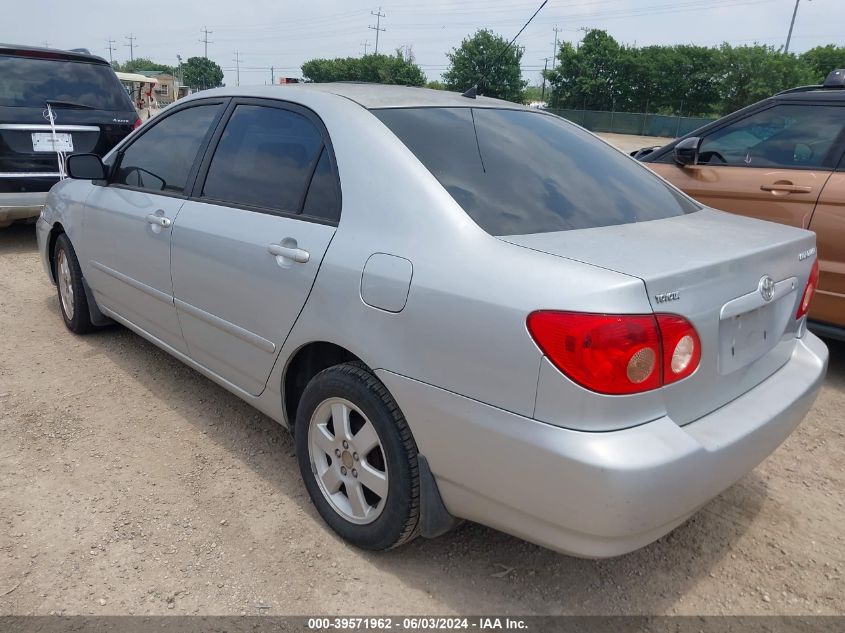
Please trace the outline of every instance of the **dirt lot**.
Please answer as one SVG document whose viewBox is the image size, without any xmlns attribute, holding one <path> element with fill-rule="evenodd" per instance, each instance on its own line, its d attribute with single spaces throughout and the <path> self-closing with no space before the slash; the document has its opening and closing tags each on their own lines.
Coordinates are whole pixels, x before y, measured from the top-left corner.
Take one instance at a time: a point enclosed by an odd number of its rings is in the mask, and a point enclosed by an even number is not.
<svg viewBox="0 0 845 633">
<path fill-rule="evenodd" d="M 598 133 L 599 136 L 626 153 L 646 147 L 662 146 L 674 139 L 663 137 L 640 136 L 610 133 Z"/>
<path fill-rule="evenodd" d="M 402 549 L 382 554 L 363 553 L 342 543 L 321 523 L 300 482 L 290 439 L 278 425 L 127 330 L 116 326 L 86 337 L 74 337 L 63 327 L 54 292 L 41 270 L 32 226 L 16 226 L 0 232 L 0 614 L 301 614 L 458 613 L 581 614 L 845 614 L 845 464 L 843 424 L 845 405 L 845 345 L 832 344 L 832 365 L 824 390 L 804 424 L 773 456 L 669 536 L 634 554 L 601 563 L 569 558 L 470 523 L 435 541 L 419 540 Z"/>
</svg>

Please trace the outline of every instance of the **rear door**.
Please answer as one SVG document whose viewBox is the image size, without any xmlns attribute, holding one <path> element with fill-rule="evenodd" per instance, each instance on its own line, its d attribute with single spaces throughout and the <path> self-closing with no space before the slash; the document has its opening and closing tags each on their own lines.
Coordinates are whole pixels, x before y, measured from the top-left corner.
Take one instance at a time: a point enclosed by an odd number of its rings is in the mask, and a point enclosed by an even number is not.
<svg viewBox="0 0 845 633">
<path fill-rule="evenodd" d="M 698 165 L 682 167 L 671 161 L 646 164 L 677 187 L 709 206 L 734 213 L 804 228 L 809 227 L 816 202 L 839 157 L 845 121 L 845 107 L 832 104 L 823 105 L 784 103 L 760 110 L 703 136 Z"/>
<path fill-rule="evenodd" d="M 276 101 L 245 99 L 232 103 L 229 120 L 212 141 L 191 199 L 186 202 L 174 224 L 172 248 L 172 277 L 178 315 L 191 357 L 210 371 L 250 394 L 261 394 L 280 349 L 299 314 L 313 286 L 322 259 L 335 232 L 340 210 L 339 184 L 328 134 L 320 121 L 310 110 Z"/>
<path fill-rule="evenodd" d="M 55 130 L 59 149 L 66 154 L 91 152 L 103 155 L 130 132 L 137 117 L 128 96 L 111 68 L 104 62 L 63 59 L 59 53 L 47 58 L 37 51 L 23 54 L 0 54 L 0 171 L 0 191 L 47 191 L 58 178 L 57 157 L 52 135 Z M 48 101 L 53 113 L 47 111 Z"/>
<path fill-rule="evenodd" d="M 813 301 L 809 318 L 845 328 L 845 164 L 841 164 L 828 181 L 821 195 L 809 228 L 816 232 L 820 272 L 819 289 Z"/>
<path fill-rule="evenodd" d="M 100 304 L 181 353 L 186 351 L 174 304 L 170 269 L 172 224 L 186 200 L 186 193 L 198 166 L 201 152 L 224 108 L 224 101 L 194 102 L 157 119 L 118 154 L 112 176 L 107 186 L 95 186 L 87 202 L 84 219 L 83 244 L 79 251 L 84 258 L 85 274 Z"/>
</svg>

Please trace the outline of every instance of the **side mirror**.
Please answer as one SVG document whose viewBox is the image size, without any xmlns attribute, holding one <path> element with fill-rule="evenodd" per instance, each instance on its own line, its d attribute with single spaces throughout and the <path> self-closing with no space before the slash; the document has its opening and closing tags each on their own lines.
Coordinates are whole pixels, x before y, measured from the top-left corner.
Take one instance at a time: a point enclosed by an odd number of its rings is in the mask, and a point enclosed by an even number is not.
<svg viewBox="0 0 845 633">
<path fill-rule="evenodd" d="M 682 167 L 694 165 L 698 163 L 700 145 L 702 139 L 699 137 L 689 137 L 679 142 L 675 147 L 673 151 L 673 156 L 676 163 Z"/>
<path fill-rule="evenodd" d="M 69 156 L 66 163 L 67 173 L 72 179 L 98 180 L 104 180 L 107 176 L 107 171 L 100 156 L 88 153 L 90 154 L 76 154 Z"/>
</svg>

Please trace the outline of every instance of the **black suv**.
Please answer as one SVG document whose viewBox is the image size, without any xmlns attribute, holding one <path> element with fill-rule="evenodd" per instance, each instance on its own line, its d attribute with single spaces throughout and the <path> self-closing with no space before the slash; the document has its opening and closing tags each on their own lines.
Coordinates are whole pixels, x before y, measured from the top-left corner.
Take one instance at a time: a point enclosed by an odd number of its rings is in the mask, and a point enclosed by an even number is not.
<svg viewBox="0 0 845 633">
<path fill-rule="evenodd" d="M 102 58 L 79 52 L 0 44 L 0 228 L 14 221 L 37 216 L 45 202 L 48 190 L 60 179 L 57 149 L 68 155 L 72 153 L 95 153 L 103 155 L 141 123 L 126 91 L 107 62 Z"/>
</svg>

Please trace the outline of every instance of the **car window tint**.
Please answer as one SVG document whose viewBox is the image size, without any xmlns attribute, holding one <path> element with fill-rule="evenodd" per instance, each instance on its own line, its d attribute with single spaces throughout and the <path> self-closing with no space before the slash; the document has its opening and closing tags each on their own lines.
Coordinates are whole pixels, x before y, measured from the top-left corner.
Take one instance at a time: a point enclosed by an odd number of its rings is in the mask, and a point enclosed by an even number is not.
<svg viewBox="0 0 845 633">
<path fill-rule="evenodd" d="M 126 112 L 133 111 L 131 100 L 110 65 L 64 60 L 0 55 L 0 106 L 46 108 L 46 100 L 63 101 L 84 107 L 102 110 Z"/>
<path fill-rule="evenodd" d="M 225 129 L 210 165 L 202 195 L 220 201 L 297 213 L 315 161 L 322 146 L 322 138 L 318 129 L 303 115 L 279 108 L 248 105 L 238 105 Z"/>
<path fill-rule="evenodd" d="M 476 223 L 492 235 L 515 235 L 597 227 L 665 218 L 699 210 L 697 205 L 625 155 L 557 116 L 519 110 L 472 108 L 408 108 L 373 110 L 374 114 L 391 129 L 420 160 Z"/>
<path fill-rule="evenodd" d="M 120 161 L 118 170 L 113 182 L 155 191 L 182 192 L 186 186 L 188 175 L 220 106 L 216 104 L 191 107 L 177 112 L 151 124 L 152 128 L 146 131 L 126 149 Z"/>
<path fill-rule="evenodd" d="M 329 159 L 328 151 L 324 148 L 315 169 L 306 197 L 303 209 L 303 214 L 328 220 L 335 221 L 339 220 L 340 214 L 340 207 L 338 198 L 336 178 Z"/>
<path fill-rule="evenodd" d="M 837 106 L 805 105 L 777 105 L 744 118 L 704 137 L 700 148 L 699 164 L 759 167 L 814 167 L 831 166 L 828 154 L 845 126 L 845 108 Z"/>
</svg>

